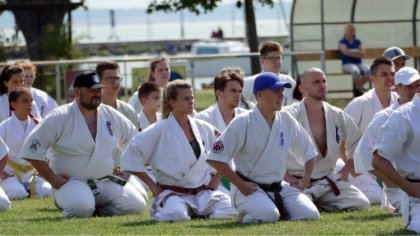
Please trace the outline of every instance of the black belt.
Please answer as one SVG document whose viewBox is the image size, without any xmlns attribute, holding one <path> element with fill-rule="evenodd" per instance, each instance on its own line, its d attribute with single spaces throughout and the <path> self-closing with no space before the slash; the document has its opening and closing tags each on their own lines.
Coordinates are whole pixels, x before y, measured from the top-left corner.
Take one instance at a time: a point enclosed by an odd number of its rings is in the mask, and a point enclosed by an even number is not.
<svg viewBox="0 0 420 236">
<path fill-rule="evenodd" d="M 408 182 L 420 183 L 420 180 L 418 179 L 414 179 L 406 178 L 406 180 L 410 181 Z"/>
<path fill-rule="evenodd" d="M 280 218 L 281 220 L 285 220 L 289 219 L 288 215 L 285 209 L 284 205 L 280 192 L 282 190 L 281 181 L 279 182 L 275 182 L 271 184 L 262 184 L 254 181 L 246 177 L 239 172 L 235 172 L 242 180 L 255 183 L 256 184 L 264 191 L 273 202 L 278 210 L 280 214 Z M 272 199 L 268 192 L 273 192 L 274 196 L 274 199 Z"/>
</svg>

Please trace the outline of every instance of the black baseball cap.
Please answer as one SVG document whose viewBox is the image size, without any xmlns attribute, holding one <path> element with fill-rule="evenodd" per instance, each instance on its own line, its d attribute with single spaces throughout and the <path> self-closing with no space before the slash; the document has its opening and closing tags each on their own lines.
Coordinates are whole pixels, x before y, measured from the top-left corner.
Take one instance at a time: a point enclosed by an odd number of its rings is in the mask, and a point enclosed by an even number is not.
<svg viewBox="0 0 420 236">
<path fill-rule="evenodd" d="M 106 86 L 102 84 L 101 83 L 100 78 L 98 74 L 94 72 L 82 72 L 78 74 L 75 79 L 73 85 L 74 88 L 78 87 L 79 88 L 83 87 L 95 89 L 104 88 L 106 88 Z"/>
</svg>

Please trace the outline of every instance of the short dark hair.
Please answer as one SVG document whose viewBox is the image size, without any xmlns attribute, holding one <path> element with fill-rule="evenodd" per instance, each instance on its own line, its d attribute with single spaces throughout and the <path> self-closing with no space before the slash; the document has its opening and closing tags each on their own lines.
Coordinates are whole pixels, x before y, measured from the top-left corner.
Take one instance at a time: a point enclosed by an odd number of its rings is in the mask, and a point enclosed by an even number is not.
<svg viewBox="0 0 420 236">
<path fill-rule="evenodd" d="M 213 81 L 214 85 L 214 89 L 215 95 L 217 90 L 224 92 L 226 86 L 229 81 L 236 81 L 243 87 L 244 84 L 243 79 L 240 68 L 224 68 L 214 79 Z M 217 95 L 216 98 L 217 100 Z"/>
<path fill-rule="evenodd" d="M 384 57 L 380 57 L 375 59 L 370 67 L 370 71 L 371 75 L 373 75 L 375 74 L 377 70 L 380 65 L 386 65 L 393 66 L 393 62 L 388 58 Z"/>
<path fill-rule="evenodd" d="M 9 104 L 13 103 L 11 102 L 16 102 L 22 94 L 27 94 L 32 95 L 31 90 L 29 88 L 23 87 L 18 87 L 14 89 L 10 92 L 10 93 L 8 97 Z M 13 110 L 12 106 L 10 104 L 10 109 Z"/>
<path fill-rule="evenodd" d="M 139 86 L 138 91 L 138 97 L 140 100 L 147 97 L 153 92 L 160 92 L 160 87 L 156 84 L 152 82 L 146 82 Z"/>
<path fill-rule="evenodd" d="M 275 52 L 282 52 L 282 46 L 280 43 L 273 41 L 266 41 L 262 43 L 261 43 L 259 47 L 259 50 L 260 56 L 265 56 L 269 53 L 274 51 Z"/>
<path fill-rule="evenodd" d="M 114 61 L 104 61 L 97 63 L 95 71 L 99 76 L 102 80 L 103 73 L 104 71 L 109 69 L 110 70 L 119 70 L 119 64 Z"/>
<path fill-rule="evenodd" d="M 7 88 L 4 84 L 4 82 L 8 82 L 13 75 L 16 74 L 23 73 L 23 68 L 19 66 L 8 64 L 4 66 L 0 74 L 0 95 L 7 93 Z"/>
</svg>

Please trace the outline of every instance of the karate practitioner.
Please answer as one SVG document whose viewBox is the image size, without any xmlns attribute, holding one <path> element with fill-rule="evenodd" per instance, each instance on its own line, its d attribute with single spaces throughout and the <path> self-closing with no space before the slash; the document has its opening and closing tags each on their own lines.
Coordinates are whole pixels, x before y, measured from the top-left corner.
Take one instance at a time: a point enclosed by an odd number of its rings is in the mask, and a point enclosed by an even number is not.
<svg viewBox="0 0 420 236">
<path fill-rule="evenodd" d="M 300 220 L 309 219 L 319 219 L 320 215 L 316 207 L 310 199 L 298 189 L 282 182 L 286 172 L 286 161 L 288 153 L 291 152 L 296 156 L 301 158 L 301 162 L 305 163 L 305 171 L 304 176 L 297 185 L 303 191 L 309 184 L 313 166 L 313 158 L 317 156 L 317 152 L 308 134 L 291 115 L 283 111 L 279 112 L 282 103 L 284 87 L 291 88 L 291 84 L 281 81 L 278 75 L 270 72 L 265 72 L 258 75 L 255 80 L 254 93 L 257 99 L 257 106 L 250 111 L 238 115 L 229 125 L 213 146 L 207 162 L 211 165 L 232 183 L 231 196 L 233 206 L 239 211 L 239 221 L 243 223 L 272 222 L 282 219 Z M 236 169 L 236 174 L 228 165 L 233 158 Z"/>
<path fill-rule="evenodd" d="M 373 167 L 388 178 L 392 182 L 399 187 L 405 192 L 401 204 L 401 211 L 406 229 L 413 231 L 417 234 L 420 234 L 420 141 L 420 129 L 419 125 L 420 115 L 420 94 L 417 93 L 413 100 L 394 111 L 379 132 L 378 137 L 375 143 L 373 151 Z"/>
<path fill-rule="evenodd" d="M 309 68 L 303 72 L 299 89 L 302 93 L 304 97 L 301 102 L 287 106 L 284 110 L 290 113 L 305 129 L 308 133 L 316 147 L 319 154 L 314 160 L 314 166 L 311 178 L 311 185 L 303 191 L 318 207 L 331 211 L 348 209 L 359 210 L 364 210 L 369 208 L 369 201 L 363 193 L 354 186 L 347 182 L 348 175 L 353 166 L 353 154 L 357 144 L 361 136 L 361 132 L 353 121 L 344 111 L 325 102 L 327 91 L 327 80 L 323 71 L 317 68 Z M 305 170 L 304 163 L 300 162 L 298 157 L 289 154 L 287 162 L 287 172 L 292 175 L 284 179 L 294 185 L 302 178 Z M 345 159 L 346 163 L 340 173 L 336 173 L 336 164 L 337 160 L 340 156 L 340 143 L 345 143 L 347 154 Z"/>
<path fill-rule="evenodd" d="M 239 107 L 241 100 L 241 95 L 243 84 L 243 78 L 239 68 L 225 68 L 215 77 L 213 82 L 215 95 L 217 103 L 213 105 L 197 114 L 194 117 L 208 122 L 213 125 L 222 132 L 224 131 L 233 118 L 237 116 L 237 115 L 246 111 L 245 109 Z M 230 184 L 226 178 L 222 178 L 222 183 L 218 189 L 228 194 L 230 189 Z"/>
<path fill-rule="evenodd" d="M 383 198 L 382 207 L 392 210 L 395 212 L 399 212 L 402 194 L 402 191 L 395 185 L 378 172 L 372 167 L 372 153 L 373 147 L 380 129 L 393 112 L 402 105 L 412 100 L 416 93 L 420 93 L 420 75 L 416 69 L 409 67 L 404 67 L 395 74 L 394 84 L 395 82 L 396 91 L 399 96 L 398 100 L 389 107 L 375 114 L 374 118 L 365 131 L 356 149 L 354 161 L 355 169 L 356 173 L 363 173 L 369 171 L 384 181 L 384 191 L 387 199 L 391 205 L 390 205 Z"/>
<path fill-rule="evenodd" d="M 170 67 L 170 60 L 168 57 L 164 56 L 159 56 L 151 60 L 150 65 L 150 72 L 147 81 L 156 83 L 158 85 L 162 88 L 169 82 L 171 72 Z M 128 103 L 133 106 L 137 113 L 140 113 L 142 108 L 141 104 L 139 99 L 138 92 L 135 92 L 129 100 Z"/>
<path fill-rule="evenodd" d="M 145 82 L 139 87 L 138 94 L 140 102 L 142 106 L 141 113 L 140 111 L 139 118 L 140 126 L 141 130 L 145 129 L 152 124 L 157 122 L 162 119 L 161 109 L 162 101 L 162 94 L 161 89 L 156 83 L 150 82 Z"/>
<path fill-rule="evenodd" d="M 282 65 L 282 54 L 283 50 L 282 45 L 276 42 L 272 41 L 267 41 L 260 44 L 259 49 L 260 57 L 259 55 L 260 62 L 264 72 L 271 72 L 277 74 L 281 80 L 290 84 L 291 84 L 291 88 L 284 88 L 284 97 L 282 105 L 284 106 L 289 105 L 293 103 L 293 92 L 296 82 L 289 76 L 284 74 L 280 74 L 280 70 Z M 256 74 L 244 80 L 244 85 L 242 93 L 245 99 L 251 102 L 256 103 L 256 98 L 253 92 L 254 81 L 259 74 Z"/>
<path fill-rule="evenodd" d="M 11 200 L 27 198 L 29 192 L 31 197 L 47 197 L 52 194 L 51 185 L 41 177 L 36 174 L 31 164 L 19 156 L 19 153 L 22 147 L 24 141 L 29 134 L 37 125 L 39 121 L 33 118 L 30 114 L 32 107 L 32 94 L 30 89 L 23 87 L 17 87 L 9 95 L 9 100 L 10 106 L 13 111 L 12 116 L 0 123 L 0 136 L 8 146 L 9 150 L 9 156 L 8 163 L 2 175 L 2 181 L 0 181 L 0 185 Z"/>
<path fill-rule="evenodd" d="M 359 97 L 354 98 L 347 106 L 344 111 L 351 117 L 362 132 L 362 134 L 365 132 L 366 128 L 373 118 L 376 113 L 386 108 L 392 104 L 397 100 L 398 96 L 395 92 L 391 92 L 391 88 L 394 84 L 394 77 L 395 71 L 391 60 L 385 57 L 381 57 L 374 60 L 370 68 L 371 74 L 371 80 L 374 86 L 374 88 L 366 92 L 366 93 Z M 369 172 L 364 172 L 364 173 L 348 180 L 367 196 L 371 204 L 381 203 L 382 190 L 377 182 L 375 176 Z"/>
<path fill-rule="evenodd" d="M 33 99 L 36 104 L 40 114 L 42 118 L 45 118 L 47 114 L 48 114 L 54 109 L 58 106 L 57 102 L 50 96 L 45 92 L 39 89 L 33 87 L 33 84 L 35 80 L 36 76 L 36 66 L 29 62 L 25 62 L 21 61 L 14 64 L 21 67 L 24 69 L 25 87 L 29 88 L 31 91 Z"/>
<path fill-rule="evenodd" d="M 208 108 L 196 114 L 194 117 L 195 118 L 203 120 L 213 125 L 222 132 L 226 129 L 227 126 L 235 116 L 246 111 L 246 110 L 239 107 L 241 100 L 241 94 L 243 86 L 243 80 L 240 74 L 235 71 L 238 69 L 229 68 L 225 68 L 215 77 L 213 82 L 214 86 L 214 90 L 216 99 L 216 103 Z"/>
<path fill-rule="evenodd" d="M 154 220 L 161 221 L 179 221 L 188 220 L 195 216 L 214 218 L 233 218 L 238 214 L 231 206 L 228 196 L 219 191 L 214 191 L 220 183 L 221 174 L 210 175 L 210 168 L 206 162 L 206 158 L 216 138 L 220 134 L 217 129 L 206 122 L 189 117 L 194 108 L 194 99 L 191 85 L 182 80 L 175 80 L 166 85 L 163 97 L 163 109 L 162 120 L 150 126 L 135 136 L 123 154 L 121 169 L 136 175 L 150 187 L 154 197 L 149 208 L 150 217 Z M 154 171 L 157 180 L 157 184 L 145 173 L 145 163 L 150 163 Z"/>
<path fill-rule="evenodd" d="M 131 184 L 125 184 L 124 180 L 112 175 L 115 166 L 114 157 L 115 149 L 123 149 L 138 131 L 130 121 L 114 109 L 101 103 L 102 91 L 103 86 L 100 82 L 99 76 L 93 72 L 85 72 L 76 76 L 74 83 L 75 100 L 71 103 L 62 106 L 56 109 L 41 122 L 29 136 L 24 143 L 22 152 L 20 156 L 29 161 L 35 168 L 54 188 L 53 194 L 56 205 L 64 211 L 64 217 L 90 217 L 94 213 L 100 216 L 134 213 L 141 213 L 146 205 L 145 199 Z M 45 157 L 46 151 L 51 148 L 51 156 L 48 162 Z"/>
<path fill-rule="evenodd" d="M 7 163 L 8 157 L 8 151 L 9 151 L 7 146 L 4 142 L 2 138 L 0 138 L 0 173 L 2 173 Z M 8 211 L 11 207 L 11 203 L 9 199 L 6 194 L 0 186 L 0 211 Z M 0 174 L 0 178 L 3 178 L 2 174 L 1 176 Z"/>
<path fill-rule="evenodd" d="M 9 105 L 8 96 L 13 89 L 17 87 L 24 87 L 25 83 L 24 75 L 23 70 L 20 66 L 10 65 L 5 65 L 0 73 L 0 122 L 7 119 L 8 117 L 12 115 L 12 112 Z M 35 102 L 33 102 L 32 110 L 31 114 L 36 118 L 41 118 L 39 111 Z"/>
</svg>

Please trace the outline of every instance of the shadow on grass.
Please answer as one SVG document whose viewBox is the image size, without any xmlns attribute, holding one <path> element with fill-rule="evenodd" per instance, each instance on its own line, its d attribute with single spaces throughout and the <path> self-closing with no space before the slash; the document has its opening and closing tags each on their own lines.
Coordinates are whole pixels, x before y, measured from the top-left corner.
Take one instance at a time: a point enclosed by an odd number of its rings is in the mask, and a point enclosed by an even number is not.
<svg viewBox="0 0 420 236">
<path fill-rule="evenodd" d="M 234 222 L 220 222 L 208 221 L 208 224 L 202 225 L 203 224 L 197 225 L 192 225 L 188 227 L 195 228 L 200 228 L 219 229 L 225 229 L 242 228 L 256 226 L 256 225 L 275 224 L 273 223 L 264 223 L 246 224 L 233 221 Z"/>
<path fill-rule="evenodd" d="M 408 230 L 402 228 L 402 229 L 397 230 L 383 233 L 381 232 L 380 236 L 381 235 L 415 235 L 415 233 Z"/>
<path fill-rule="evenodd" d="M 19 221 L 32 222 L 40 222 L 44 221 L 53 222 L 58 222 L 68 220 L 61 216 L 57 217 L 53 216 L 48 217 L 48 216 L 44 217 L 29 218 L 25 219 L 19 219 Z M 2 222 L 16 222 L 16 219 L 9 220 L 5 219 L 2 219 Z"/>
<path fill-rule="evenodd" d="M 129 222 L 122 224 L 122 226 L 127 227 L 131 227 L 146 226 L 150 226 L 159 224 L 159 222 L 151 220 L 145 220 L 141 221 L 135 221 Z"/>
<path fill-rule="evenodd" d="M 387 213 L 372 215 L 363 215 L 351 216 L 343 217 L 343 220 L 353 220 L 370 221 L 374 220 L 377 221 L 383 221 L 391 218 L 398 217 L 402 217 L 398 215 L 389 214 L 391 213 L 385 212 Z"/>
</svg>

